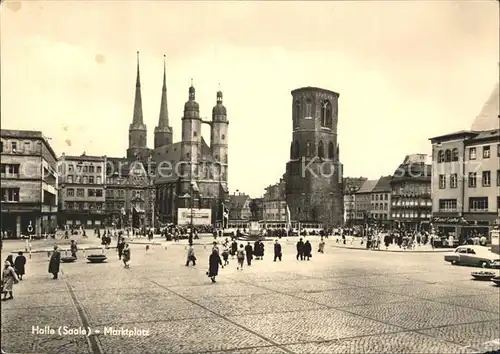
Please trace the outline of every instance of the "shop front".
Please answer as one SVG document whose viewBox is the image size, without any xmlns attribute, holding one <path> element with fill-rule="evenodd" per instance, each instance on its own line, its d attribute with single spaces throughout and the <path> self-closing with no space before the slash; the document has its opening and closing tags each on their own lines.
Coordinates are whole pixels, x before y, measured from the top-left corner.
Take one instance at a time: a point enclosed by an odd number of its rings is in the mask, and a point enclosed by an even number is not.
<svg viewBox="0 0 500 354">
<path fill-rule="evenodd" d="M 460 232 L 460 227 L 462 222 L 462 218 L 458 214 L 455 216 L 434 216 L 432 219 L 432 228 L 437 235 L 449 237 L 449 236 L 453 236 L 456 240 Z"/>
<path fill-rule="evenodd" d="M 479 237 L 484 236 L 488 238 L 488 243 L 491 242 L 491 232 L 495 225 L 497 218 L 497 214 L 493 213 L 478 213 L 474 214 L 470 213 L 464 215 L 465 222 L 462 226 L 461 233 L 461 239 L 465 240 L 470 237 Z"/>
</svg>

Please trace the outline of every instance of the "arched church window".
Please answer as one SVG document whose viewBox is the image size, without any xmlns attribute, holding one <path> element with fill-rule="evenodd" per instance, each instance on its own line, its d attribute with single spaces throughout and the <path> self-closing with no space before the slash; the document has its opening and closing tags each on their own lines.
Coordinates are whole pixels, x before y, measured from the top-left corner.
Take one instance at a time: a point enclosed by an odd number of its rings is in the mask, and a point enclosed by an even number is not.
<svg viewBox="0 0 500 354">
<path fill-rule="evenodd" d="M 293 120 L 293 127 L 294 129 L 298 127 L 299 126 L 299 122 L 301 115 L 301 106 L 300 101 L 295 101 L 294 103 L 293 112 L 293 116 L 292 114 Z"/>
<path fill-rule="evenodd" d="M 328 157 L 329 159 L 333 159 L 334 157 L 334 146 L 333 142 L 330 142 L 328 148 Z"/>
<path fill-rule="evenodd" d="M 309 141 L 307 141 L 306 146 L 306 157 L 310 157 L 311 155 L 311 142 Z"/>
<path fill-rule="evenodd" d="M 223 133 L 221 136 L 221 140 L 225 140 L 225 136 Z"/>
<path fill-rule="evenodd" d="M 318 157 L 320 158 L 324 158 L 324 146 L 322 141 L 320 141 L 318 145 Z"/>
<path fill-rule="evenodd" d="M 326 100 L 321 103 L 321 126 L 330 128 L 332 124 L 331 125 L 332 120 L 331 115 L 332 117 L 332 111 L 330 101 Z"/>
<path fill-rule="evenodd" d="M 307 119 L 311 119 L 313 115 L 312 108 L 312 101 L 311 99 L 307 99 L 306 101 L 306 105 L 305 118 Z"/>
</svg>

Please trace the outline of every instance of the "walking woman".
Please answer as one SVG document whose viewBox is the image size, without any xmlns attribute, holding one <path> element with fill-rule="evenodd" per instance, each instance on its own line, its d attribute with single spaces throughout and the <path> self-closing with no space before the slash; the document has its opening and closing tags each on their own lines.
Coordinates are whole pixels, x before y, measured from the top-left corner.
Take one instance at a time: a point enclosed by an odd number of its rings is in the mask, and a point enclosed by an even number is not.
<svg viewBox="0 0 500 354">
<path fill-rule="evenodd" d="M 26 257 L 24 256 L 22 251 L 20 251 L 14 262 L 14 267 L 15 271 L 19 278 L 19 280 L 22 280 L 23 275 L 24 277 L 25 271 Z"/>
<path fill-rule="evenodd" d="M 125 268 L 129 268 L 129 264 L 128 263 L 130 260 L 131 255 L 131 251 L 128 243 L 125 243 L 123 250 L 122 258 L 124 265 Z"/>
<path fill-rule="evenodd" d="M 224 267 L 218 252 L 214 249 L 211 254 L 209 258 L 209 269 L 207 273 L 208 277 L 211 278 L 212 283 L 216 282 L 215 278 L 218 274 L 219 266 L 220 265 L 223 269 Z"/>
<path fill-rule="evenodd" d="M 52 274 L 53 275 L 53 279 L 58 279 L 58 275 L 60 268 L 60 260 L 61 258 L 59 250 L 58 252 L 58 247 L 56 244 L 50 258 L 48 272 Z"/>
<path fill-rule="evenodd" d="M 13 285 L 18 283 L 19 279 L 10 261 L 6 260 L 4 265 L 4 269 L 2 273 L 2 291 L 4 295 L 3 301 L 13 299 Z"/>
</svg>

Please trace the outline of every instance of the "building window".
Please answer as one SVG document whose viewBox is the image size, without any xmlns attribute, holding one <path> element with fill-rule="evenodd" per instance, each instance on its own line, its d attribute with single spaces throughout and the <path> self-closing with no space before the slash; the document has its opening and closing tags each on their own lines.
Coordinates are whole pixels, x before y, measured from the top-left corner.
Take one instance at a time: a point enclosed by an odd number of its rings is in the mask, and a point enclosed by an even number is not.
<svg viewBox="0 0 500 354">
<path fill-rule="evenodd" d="M 102 197 L 103 195 L 103 190 L 101 189 L 96 189 L 95 192 L 95 196 L 98 197 Z"/>
<path fill-rule="evenodd" d="M 328 157 L 329 159 L 333 159 L 334 157 L 334 146 L 333 142 L 330 142 L 328 148 Z"/>
<path fill-rule="evenodd" d="M 450 177 L 450 188 L 457 188 L 458 184 L 458 175 L 456 174 L 451 174 Z"/>
<path fill-rule="evenodd" d="M 69 197 L 74 197 L 74 189 L 72 188 L 68 188 L 66 191 L 66 195 Z"/>
<path fill-rule="evenodd" d="M 301 106 L 300 101 L 296 101 L 294 102 L 293 115 L 293 127 L 294 129 L 298 127 L 299 125 L 299 120 L 301 117 Z"/>
<path fill-rule="evenodd" d="M 83 184 L 88 184 L 88 176 L 83 176 Z"/>
<path fill-rule="evenodd" d="M 483 171 L 482 174 L 482 184 L 484 187 L 488 187 L 491 186 L 491 172 L 489 171 Z"/>
<path fill-rule="evenodd" d="M 13 141 L 12 143 L 11 141 L 11 151 L 13 152 L 17 152 L 17 142 Z"/>
<path fill-rule="evenodd" d="M 95 169 L 93 165 L 90 165 L 89 168 L 89 173 L 94 173 Z"/>
<path fill-rule="evenodd" d="M 2 200 L 0 201 L 5 202 L 19 202 L 19 195 L 20 189 L 18 188 L 2 188 L 1 190 Z"/>
<path fill-rule="evenodd" d="M 491 146 L 484 146 L 483 149 L 483 158 L 488 159 L 486 158 L 490 158 L 490 152 L 491 154 L 490 147 Z"/>
<path fill-rule="evenodd" d="M 94 176 L 89 176 L 89 184 L 94 184 Z"/>
<path fill-rule="evenodd" d="M 84 197 L 84 189 L 82 188 L 78 188 L 77 191 L 77 197 Z"/>
<path fill-rule="evenodd" d="M 454 148 L 452 151 L 452 161 L 457 162 L 455 161 L 459 161 L 459 152 L 457 148 Z"/>
<path fill-rule="evenodd" d="M 79 210 L 83 210 L 83 204 L 82 202 L 78 202 L 76 203 L 75 204 L 75 209 Z"/>
<path fill-rule="evenodd" d="M 452 155 L 451 150 L 446 150 L 445 155 L 445 162 L 451 162 L 452 158 Z"/>
<path fill-rule="evenodd" d="M 442 189 L 446 188 L 446 176 L 444 175 L 439 175 L 439 188 Z"/>
<path fill-rule="evenodd" d="M 221 136 L 221 140 L 225 140 L 225 136 L 223 133 Z"/>
<path fill-rule="evenodd" d="M 25 141 L 24 144 L 24 150 L 25 152 L 29 152 L 31 149 L 31 142 L 29 141 Z"/>
<path fill-rule="evenodd" d="M 197 137 L 197 133 L 195 130 L 193 133 L 193 137 Z"/>
<path fill-rule="evenodd" d="M 312 102 L 309 98 L 306 102 L 306 104 L 305 109 L 306 107 L 305 114 L 305 119 L 311 119 L 313 115 L 312 114 Z"/>
<path fill-rule="evenodd" d="M 71 164 L 67 165 L 68 167 L 68 172 L 74 172 L 74 166 Z"/>
<path fill-rule="evenodd" d="M 476 158 L 476 148 L 474 147 L 470 148 L 469 149 L 469 160 L 475 160 Z"/>
<path fill-rule="evenodd" d="M 469 175 L 468 182 L 468 186 L 472 188 L 475 188 L 477 186 L 476 173 L 477 172 L 470 172 Z"/>
<path fill-rule="evenodd" d="M 455 212 L 457 209 L 457 200 L 455 199 L 440 199 L 439 202 L 439 211 L 442 212 Z"/>
<path fill-rule="evenodd" d="M 83 167 L 83 171 L 84 173 L 88 173 L 88 166 L 86 165 L 84 166 Z"/>
<path fill-rule="evenodd" d="M 488 211 L 488 197 L 470 197 L 469 200 L 469 210 L 472 212 L 481 212 Z"/>
<path fill-rule="evenodd" d="M 102 167 L 100 166 L 96 166 L 96 172 L 98 173 L 102 173 Z"/>
<path fill-rule="evenodd" d="M 66 209 L 71 210 L 75 209 L 74 208 L 74 203 L 72 202 L 66 202 Z"/>
<path fill-rule="evenodd" d="M 311 155 L 311 142 L 309 141 L 307 141 L 306 146 L 306 157 L 310 157 Z"/>
<path fill-rule="evenodd" d="M 500 170 L 497 170 L 497 186 L 500 186 Z"/>
<path fill-rule="evenodd" d="M 69 175 L 65 178 L 67 179 L 67 183 L 71 184 L 72 182 L 73 184 L 73 175 Z"/>
<path fill-rule="evenodd" d="M 96 179 L 96 184 L 102 184 L 102 180 L 101 176 L 97 176 Z"/>
<path fill-rule="evenodd" d="M 87 192 L 88 197 L 94 197 L 95 195 L 95 190 L 93 189 L 88 189 Z"/>
<path fill-rule="evenodd" d="M 324 159 L 324 148 L 323 143 L 321 140 L 318 145 L 318 157 L 322 159 L 323 157 Z"/>
<path fill-rule="evenodd" d="M 2 164 L 0 165 L 1 167 L 0 172 L 2 175 L 2 177 L 8 177 L 17 176 L 19 175 L 20 165 L 18 164 Z"/>
<path fill-rule="evenodd" d="M 445 161 L 445 154 L 443 150 L 440 150 L 438 153 L 438 163 L 441 163 Z"/>
</svg>

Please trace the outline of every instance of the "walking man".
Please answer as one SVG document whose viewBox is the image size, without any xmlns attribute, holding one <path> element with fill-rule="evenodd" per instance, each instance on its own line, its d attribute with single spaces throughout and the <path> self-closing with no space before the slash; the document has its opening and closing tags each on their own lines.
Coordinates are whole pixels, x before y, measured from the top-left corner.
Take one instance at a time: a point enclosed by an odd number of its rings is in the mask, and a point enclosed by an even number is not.
<svg viewBox="0 0 500 354">
<path fill-rule="evenodd" d="M 282 249 L 281 245 L 278 240 L 276 240 L 274 246 L 274 261 L 275 263 L 278 258 L 281 263 L 282 257 Z"/>
<path fill-rule="evenodd" d="M 304 243 L 302 238 L 300 238 L 296 245 L 297 254 L 296 259 L 299 260 L 299 257 L 301 261 L 302 260 L 304 259 Z"/>
</svg>

